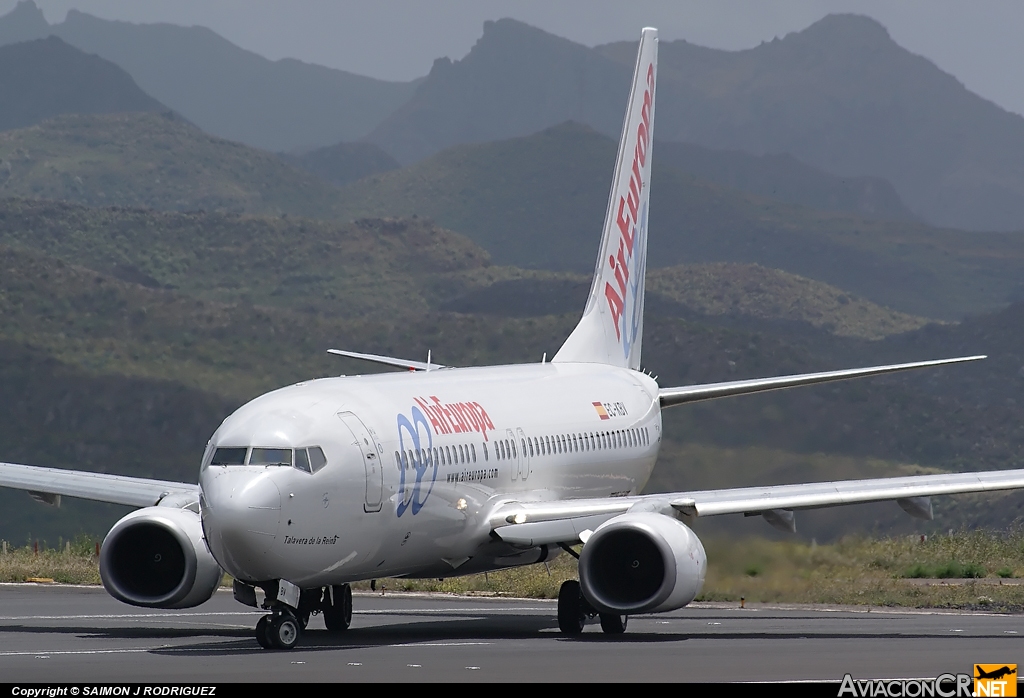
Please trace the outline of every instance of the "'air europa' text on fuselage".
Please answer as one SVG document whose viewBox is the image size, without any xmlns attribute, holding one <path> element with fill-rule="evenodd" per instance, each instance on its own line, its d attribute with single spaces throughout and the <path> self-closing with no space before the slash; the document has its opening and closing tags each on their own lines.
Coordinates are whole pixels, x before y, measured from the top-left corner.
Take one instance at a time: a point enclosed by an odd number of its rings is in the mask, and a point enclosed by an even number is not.
<svg viewBox="0 0 1024 698">
<path fill-rule="evenodd" d="M 430 396 L 428 400 L 420 397 L 414 398 L 415 403 L 422 409 L 427 416 L 434 430 L 440 434 L 479 432 L 487 442 L 487 432 L 496 428 L 484 408 L 477 402 L 465 402 L 443 403 L 435 396 Z"/>
</svg>

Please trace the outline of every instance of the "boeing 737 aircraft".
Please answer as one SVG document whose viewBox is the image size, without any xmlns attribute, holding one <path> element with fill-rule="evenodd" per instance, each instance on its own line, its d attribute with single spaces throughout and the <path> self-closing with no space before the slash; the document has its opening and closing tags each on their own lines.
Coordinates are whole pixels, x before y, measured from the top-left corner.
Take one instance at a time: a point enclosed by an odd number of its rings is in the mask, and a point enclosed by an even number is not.
<svg viewBox="0 0 1024 698">
<path fill-rule="evenodd" d="M 607 634 L 624 632 L 628 615 L 674 610 L 689 604 L 701 590 L 708 564 L 704 548 L 687 523 L 698 517 L 728 514 L 761 515 L 776 526 L 793 529 L 795 510 L 893 499 L 914 517 L 931 518 L 930 495 L 1024 488 L 1024 470 L 969 473 L 642 495 L 663 441 L 661 410 L 698 401 L 981 359 L 977 356 L 811 374 L 666 388 L 640 370 L 657 61 L 657 30 L 642 31 L 591 291 L 580 322 L 549 363 L 459 368 L 345 351 L 335 353 L 413 370 L 373 375 L 316 379 L 280 389 L 253 400 L 225 419 L 211 438 L 200 465 L 199 485 L 0 463 L 0 486 L 24 489 L 44 497 L 71 496 L 140 507 L 116 523 L 104 539 L 99 564 L 104 586 L 111 595 L 128 604 L 164 608 L 191 608 L 211 598 L 225 571 L 232 576 L 237 600 L 268 611 L 256 626 L 256 639 L 265 648 L 291 648 L 298 642 L 311 613 L 322 613 L 329 631 L 346 631 L 352 618 L 351 582 L 384 577 L 448 577 L 543 562 L 563 551 L 578 557 L 579 580 L 564 583 L 558 598 L 558 626 L 572 636 L 596 617 Z"/>
</svg>

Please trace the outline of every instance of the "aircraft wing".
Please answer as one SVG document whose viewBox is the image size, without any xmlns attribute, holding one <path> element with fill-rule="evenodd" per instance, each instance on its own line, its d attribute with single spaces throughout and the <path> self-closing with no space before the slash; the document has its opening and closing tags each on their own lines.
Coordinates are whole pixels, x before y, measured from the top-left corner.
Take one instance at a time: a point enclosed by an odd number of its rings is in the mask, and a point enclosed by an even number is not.
<svg viewBox="0 0 1024 698">
<path fill-rule="evenodd" d="M 425 371 L 443 368 L 447 366 L 434 363 L 429 361 L 425 363 L 423 362 L 367 353 L 362 353 L 336 349 L 327 349 L 328 353 L 341 356 L 363 360 L 374 363 L 413 370 L 421 370 Z"/>
<path fill-rule="evenodd" d="M 613 516 L 630 511 L 653 511 L 671 515 L 678 513 L 691 517 L 727 514 L 763 515 L 771 521 L 773 516 L 791 519 L 792 510 L 819 508 L 850 504 L 892 500 L 913 507 L 913 501 L 936 495 L 982 492 L 1024 488 L 1024 469 L 1013 470 L 900 477 L 685 492 L 626 497 L 534 502 L 507 502 L 496 508 L 489 520 L 495 534 L 506 542 L 527 545 L 570 543 L 585 539 L 588 532 Z"/>
<path fill-rule="evenodd" d="M 84 471 L 78 471 L 5 463 L 0 463 L 0 486 L 28 491 L 35 497 L 49 503 L 56 503 L 60 495 L 138 507 L 147 507 L 173 501 L 177 507 L 198 501 L 199 489 L 196 484 L 156 480 Z"/>
<path fill-rule="evenodd" d="M 680 387 L 664 388 L 659 391 L 661 406 L 665 407 L 718 398 L 769 391 L 848 379 L 878 375 L 921 368 L 981 360 L 987 357 L 985 355 L 974 356 L 891 365 L 757 379 L 735 381 Z"/>
</svg>

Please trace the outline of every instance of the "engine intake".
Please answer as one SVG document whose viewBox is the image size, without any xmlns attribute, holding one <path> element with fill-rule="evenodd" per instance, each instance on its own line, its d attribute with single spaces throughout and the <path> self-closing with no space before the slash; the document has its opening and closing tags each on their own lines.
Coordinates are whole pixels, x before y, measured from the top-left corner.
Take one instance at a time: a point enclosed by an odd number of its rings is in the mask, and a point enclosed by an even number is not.
<svg viewBox="0 0 1024 698">
<path fill-rule="evenodd" d="M 100 557 L 100 575 L 105 588 L 111 596 L 126 603 L 138 606 L 164 608 L 185 608 L 199 605 L 211 597 L 219 584 L 223 573 L 206 546 L 199 515 L 187 510 L 167 507 L 149 507 L 131 513 L 116 523 L 104 539 Z"/>
<path fill-rule="evenodd" d="M 707 566 L 703 546 L 691 529 L 678 520 L 659 513 L 637 512 L 614 517 L 597 528 L 584 545 L 579 562 L 580 583 L 584 597 L 599 612 L 630 615 L 640 613 L 668 611 L 684 606 L 694 599 L 703 585 Z"/>
</svg>

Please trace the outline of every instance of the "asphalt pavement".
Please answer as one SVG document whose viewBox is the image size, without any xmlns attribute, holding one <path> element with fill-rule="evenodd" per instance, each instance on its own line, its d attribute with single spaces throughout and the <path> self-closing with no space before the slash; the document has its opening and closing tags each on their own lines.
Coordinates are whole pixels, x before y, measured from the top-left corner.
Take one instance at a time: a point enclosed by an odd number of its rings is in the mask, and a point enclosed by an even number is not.
<svg viewBox="0 0 1024 698">
<path fill-rule="evenodd" d="M 296 650 L 267 652 L 257 645 L 252 631 L 261 613 L 238 603 L 224 590 L 201 607 L 181 610 L 141 609 L 120 604 L 99 588 L 0 584 L 0 677 L 6 682 L 338 682 L 693 681 L 697 682 L 839 680 L 848 672 L 855 678 L 932 678 L 943 673 L 970 673 L 974 663 L 1024 663 L 1024 616 L 848 607 L 697 604 L 671 613 L 630 618 L 625 635 L 604 636 L 598 624 L 588 625 L 582 637 L 570 639 L 558 633 L 554 601 L 402 594 L 355 595 L 353 627 L 343 635 L 328 634 L 320 617 L 314 615 Z"/>
</svg>

